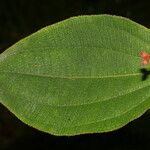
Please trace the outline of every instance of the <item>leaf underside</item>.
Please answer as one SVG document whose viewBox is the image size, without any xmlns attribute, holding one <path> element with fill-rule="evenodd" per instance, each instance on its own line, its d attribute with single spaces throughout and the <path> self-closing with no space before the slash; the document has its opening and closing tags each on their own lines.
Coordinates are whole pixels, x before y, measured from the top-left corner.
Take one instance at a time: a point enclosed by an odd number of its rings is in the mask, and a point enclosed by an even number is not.
<svg viewBox="0 0 150 150">
<path fill-rule="evenodd" d="M 96 15 L 94 16 L 84 16 L 74 17 L 53 25 L 44 28 L 20 41 L 8 49 L 0 55 L 0 102 L 12 112 L 21 120 L 27 124 L 48 133 L 58 135 L 74 135 L 87 133 L 106 132 L 114 130 L 119 128 L 143 114 L 150 106 L 150 79 L 142 80 L 142 74 L 140 71 L 141 67 L 139 53 L 143 50 L 150 53 L 150 30 L 128 19 L 121 17 L 106 15 Z"/>
</svg>

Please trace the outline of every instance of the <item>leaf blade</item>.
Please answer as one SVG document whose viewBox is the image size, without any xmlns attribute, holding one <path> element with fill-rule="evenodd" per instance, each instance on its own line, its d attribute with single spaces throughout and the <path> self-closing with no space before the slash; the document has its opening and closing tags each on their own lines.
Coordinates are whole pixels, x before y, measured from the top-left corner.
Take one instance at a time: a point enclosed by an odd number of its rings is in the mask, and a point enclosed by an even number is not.
<svg viewBox="0 0 150 150">
<path fill-rule="evenodd" d="M 99 16 L 86 16 L 74 18 L 45 28 L 19 42 L 0 55 L 0 88 L 2 89 L 0 93 L 0 98 L 3 104 L 17 116 L 26 123 L 43 131 L 58 135 L 73 135 L 87 133 L 110 131 L 121 127 L 142 114 L 149 108 L 149 80 L 146 82 L 141 82 L 140 63 L 139 53 L 143 48 L 149 52 L 150 42 L 150 37 L 149 30 L 127 19 L 113 16 L 101 15 Z"/>
</svg>

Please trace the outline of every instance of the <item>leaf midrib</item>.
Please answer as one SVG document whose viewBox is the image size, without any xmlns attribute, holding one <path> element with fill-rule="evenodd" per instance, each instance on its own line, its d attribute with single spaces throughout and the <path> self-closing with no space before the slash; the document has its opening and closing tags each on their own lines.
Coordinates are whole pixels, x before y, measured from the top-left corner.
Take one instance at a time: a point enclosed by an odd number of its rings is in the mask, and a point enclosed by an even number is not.
<svg viewBox="0 0 150 150">
<path fill-rule="evenodd" d="M 70 80 L 79 79 L 97 79 L 112 78 L 126 77 L 135 76 L 139 76 L 140 74 L 141 73 L 137 73 L 121 74 L 108 75 L 104 76 L 54 76 L 46 74 L 40 74 L 24 73 L 16 72 L 0 71 L 0 73 L 9 74 L 23 75 L 26 76 L 38 77 L 47 78 L 53 78 L 66 79 Z"/>
</svg>

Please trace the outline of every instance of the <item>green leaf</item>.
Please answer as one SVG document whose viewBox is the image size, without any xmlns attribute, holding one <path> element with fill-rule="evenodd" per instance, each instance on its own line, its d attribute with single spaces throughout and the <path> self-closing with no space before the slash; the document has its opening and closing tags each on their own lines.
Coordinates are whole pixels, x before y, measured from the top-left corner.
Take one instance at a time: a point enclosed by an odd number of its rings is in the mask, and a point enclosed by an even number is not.
<svg viewBox="0 0 150 150">
<path fill-rule="evenodd" d="M 150 30 L 128 19 L 120 17 L 105 15 L 85 16 L 74 17 L 59 23 L 44 28 L 15 44 L 0 55 L 0 102 L 4 105 L 22 121 L 29 125 L 46 132 L 57 135 L 72 135 L 88 133 L 105 132 L 114 130 L 119 128 L 143 114 L 150 106 L 150 78 L 142 82 L 141 63 L 139 53 L 143 50 L 150 53 Z"/>
</svg>

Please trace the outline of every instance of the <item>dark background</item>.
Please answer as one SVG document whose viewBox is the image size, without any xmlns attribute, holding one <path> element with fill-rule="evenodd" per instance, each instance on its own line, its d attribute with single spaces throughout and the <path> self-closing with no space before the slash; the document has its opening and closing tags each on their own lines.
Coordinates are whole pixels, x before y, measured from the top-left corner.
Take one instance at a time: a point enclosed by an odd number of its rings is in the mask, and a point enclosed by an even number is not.
<svg viewBox="0 0 150 150">
<path fill-rule="evenodd" d="M 119 15 L 130 18 L 135 21 L 150 28 L 150 0 L 28 0 L 0 0 L 0 52 L 2 52 L 11 45 L 18 41 L 20 39 L 34 32 L 43 27 L 65 19 L 69 17 L 74 16 L 86 14 L 110 14 Z M 0 103 L 0 150 L 25 150 L 30 148 L 35 149 L 52 149 L 52 150 L 69 148 L 82 149 L 116 150 L 150 150 L 150 112 L 145 113 L 143 116 L 120 129 L 109 133 L 91 134 L 82 135 L 71 137 L 58 137 L 54 136 L 41 132 L 26 125 L 19 120 L 3 106 Z"/>
</svg>

